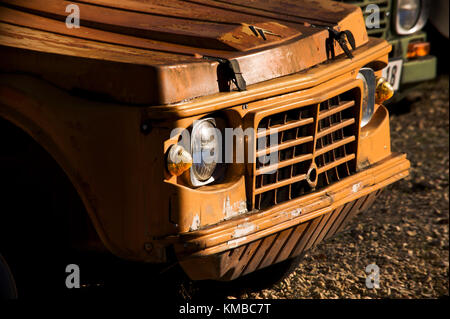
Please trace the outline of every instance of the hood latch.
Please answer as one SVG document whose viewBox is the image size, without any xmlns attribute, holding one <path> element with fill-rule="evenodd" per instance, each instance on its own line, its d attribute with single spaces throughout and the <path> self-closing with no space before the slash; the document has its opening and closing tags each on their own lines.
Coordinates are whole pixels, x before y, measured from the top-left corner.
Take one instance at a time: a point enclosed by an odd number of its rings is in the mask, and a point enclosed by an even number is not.
<svg viewBox="0 0 450 319">
<path fill-rule="evenodd" d="M 218 68 L 218 72 L 219 82 L 221 82 L 221 79 L 225 79 L 227 82 L 232 81 L 235 85 L 239 91 L 246 91 L 246 82 L 244 78 L 240 69 L 239 62 L 236 60 L 230 60 L 222 58 L 207 56 L 203 56 L 203 59 L 216 61 L 220 63 Z M 225 86 L 229 87 L 225 85 L 219 83 L 221 91 L 225 91 Z"/>
<path fill-rule="evenodd" d="M 334 41 L 337 41 L 349 59 L 353 59 L 353 55 L 350 51 L 356 49 L 355 39 L 351 31 L 347 30 L 343 31 L 337 31 L 329 26 L 328 29 L 330 36 L 326 42 L 327 52 L 327 56 L 332 59 L 336 58 L 335 57 L 334 45 Z M 350 44 L 351 49 L 349 49 L 348 44 Z"/>
</svg>

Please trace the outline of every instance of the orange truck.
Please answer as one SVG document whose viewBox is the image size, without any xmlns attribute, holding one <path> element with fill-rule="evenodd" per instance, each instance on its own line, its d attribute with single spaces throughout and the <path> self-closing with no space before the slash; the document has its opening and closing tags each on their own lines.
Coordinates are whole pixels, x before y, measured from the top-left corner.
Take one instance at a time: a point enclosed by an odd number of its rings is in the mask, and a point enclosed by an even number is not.
<svg viewBox="0 0 450 319">
<path fill-rule="evenodd" d="M 325 0 L 254 0 L 168 0 L 164 1 L 114 0 L 1 0 L 0 5 L 0 129 L 2 133 L 1 173 L 2 201 L 11 203 L 0 215 L 0 277 L 4 296 L 20 296 L 20 255 L 39 255 L 48 249 L 56 256 L 71 248 L 97 253 L 108 252 L 121 259 L 149 263 L 178 263 L 191 279 L 228 281 L 276 264 L 288 264 L 307 250 L 340 231 L 352 217 L 369 207 L 386 186 L 407 176 L 410 165 L 404 154 L 391 152 L 388 110 L 381 104 L 392 96 L 394 90 L 382 77 L 382 70 L 387 64 L 391 45 L 383 39 L 368 37 L 361 8 L 353 5 Z M 43 190 L 47 188 L 64 208 L 40 208 Z M 48 186 L 32 186 L 28 196 L 23 196 L 29 179 Z M 34 209 L 19 210 L 32 204 Z"/>
</svg>

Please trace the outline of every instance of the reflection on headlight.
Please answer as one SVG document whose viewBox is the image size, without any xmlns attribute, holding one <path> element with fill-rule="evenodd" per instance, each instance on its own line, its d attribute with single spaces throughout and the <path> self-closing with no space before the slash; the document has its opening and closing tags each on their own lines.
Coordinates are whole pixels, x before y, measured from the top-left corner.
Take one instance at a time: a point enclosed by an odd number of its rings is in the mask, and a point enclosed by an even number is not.
<svg viewBox="0 0 450 319">
<path fill-rule="evenodd" d="M 420 14 L 420 0 L 402 0 L 404 1 L 399 1 L 399 3 L 398 16 L 400 25 L 405 29 L 408 30 L 414 27 L 415 23 L 416 24 Z"/>
<path fill-rule="evenodd" d="M 397 4 L 396 19 L 396 33 L 404 35 L 413 33 L 421 30 L 424 26 L 428 18 L 429 10 L 429 0 L 398 0 Z"/>
<path fill-rule="evenodd" d="M 191 180 L 194 186 L 198 186 L 200 184 L 208 183 L 212 181 L 211 179 L 217 164 L 220 150 L 219 139 L 213 118 L 211 119 L 204 119 L 195 122 L 192 130 L 191 143 L 191 149 L 193 160 L 193 164 L 191 168 Z"/>
</svg>

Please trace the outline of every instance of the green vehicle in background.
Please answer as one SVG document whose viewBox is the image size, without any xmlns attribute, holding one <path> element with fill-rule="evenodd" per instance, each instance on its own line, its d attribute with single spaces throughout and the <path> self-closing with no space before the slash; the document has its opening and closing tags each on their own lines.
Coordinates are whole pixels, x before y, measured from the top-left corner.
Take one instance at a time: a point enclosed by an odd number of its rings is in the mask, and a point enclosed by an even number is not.
<svg viewBox="0 0 450 319">
<path fill-rule="evenodd" d="M 429 16 L 431 1 L 427 0 L 343 0 L 343 2 L 351 3 L 360 6 L 366 19 L 366 25 L 369 36 L 383 38 L 389 41 L 392 46 L 392 50 L 389 56 L 389 64 L 383 71 L 383 76 L 389 81 L 396 91 L 404 92 L 409 88 L 420 82 L 436 78 L 437 60 L 435 56 L 430 55 L 430 44 L 427 40 L 427 34 L 422 30 L 427 22 Z M 377 28 L 373 26 L 373 18 L 379 16 L 379 24 Z M 397 94 L 397 99 L 403 94 Z M 378 12 L 373 11 L 378 9 Z"/>
</svg>

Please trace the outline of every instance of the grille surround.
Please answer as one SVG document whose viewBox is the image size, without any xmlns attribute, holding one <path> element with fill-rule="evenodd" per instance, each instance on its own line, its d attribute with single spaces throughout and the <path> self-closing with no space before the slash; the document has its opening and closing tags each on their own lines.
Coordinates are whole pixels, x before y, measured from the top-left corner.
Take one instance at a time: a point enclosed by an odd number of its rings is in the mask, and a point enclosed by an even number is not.
<svg viewBox="0 0 450 319">
<path fill-rule="evenodd" d="M 250 206 L 254 209 L 259 210 L 268 209 L 281 203 L 289 201 L 319 190 L 356 172 L 357 149 L 360 129 L 359 125 L 360 121 L 361 87 L 356 84 L 347 89 L 339 91 L 316 103 L 297 105 L 286 100 L 286 106 L 277 111 L 255 117 L 254 127 L 257 129 L 254 161 L 251 179 L 252 190 Z M 274 137 L 274 131 L 278 132 L 277 141 L 278 145 L 270 146 L 270 137 Z M 270 155 L 278 157 L 276 163 L 270 163 Z M 315 166 L 317 177 L 311 176 L 311 170 Z"/>
</svg>

